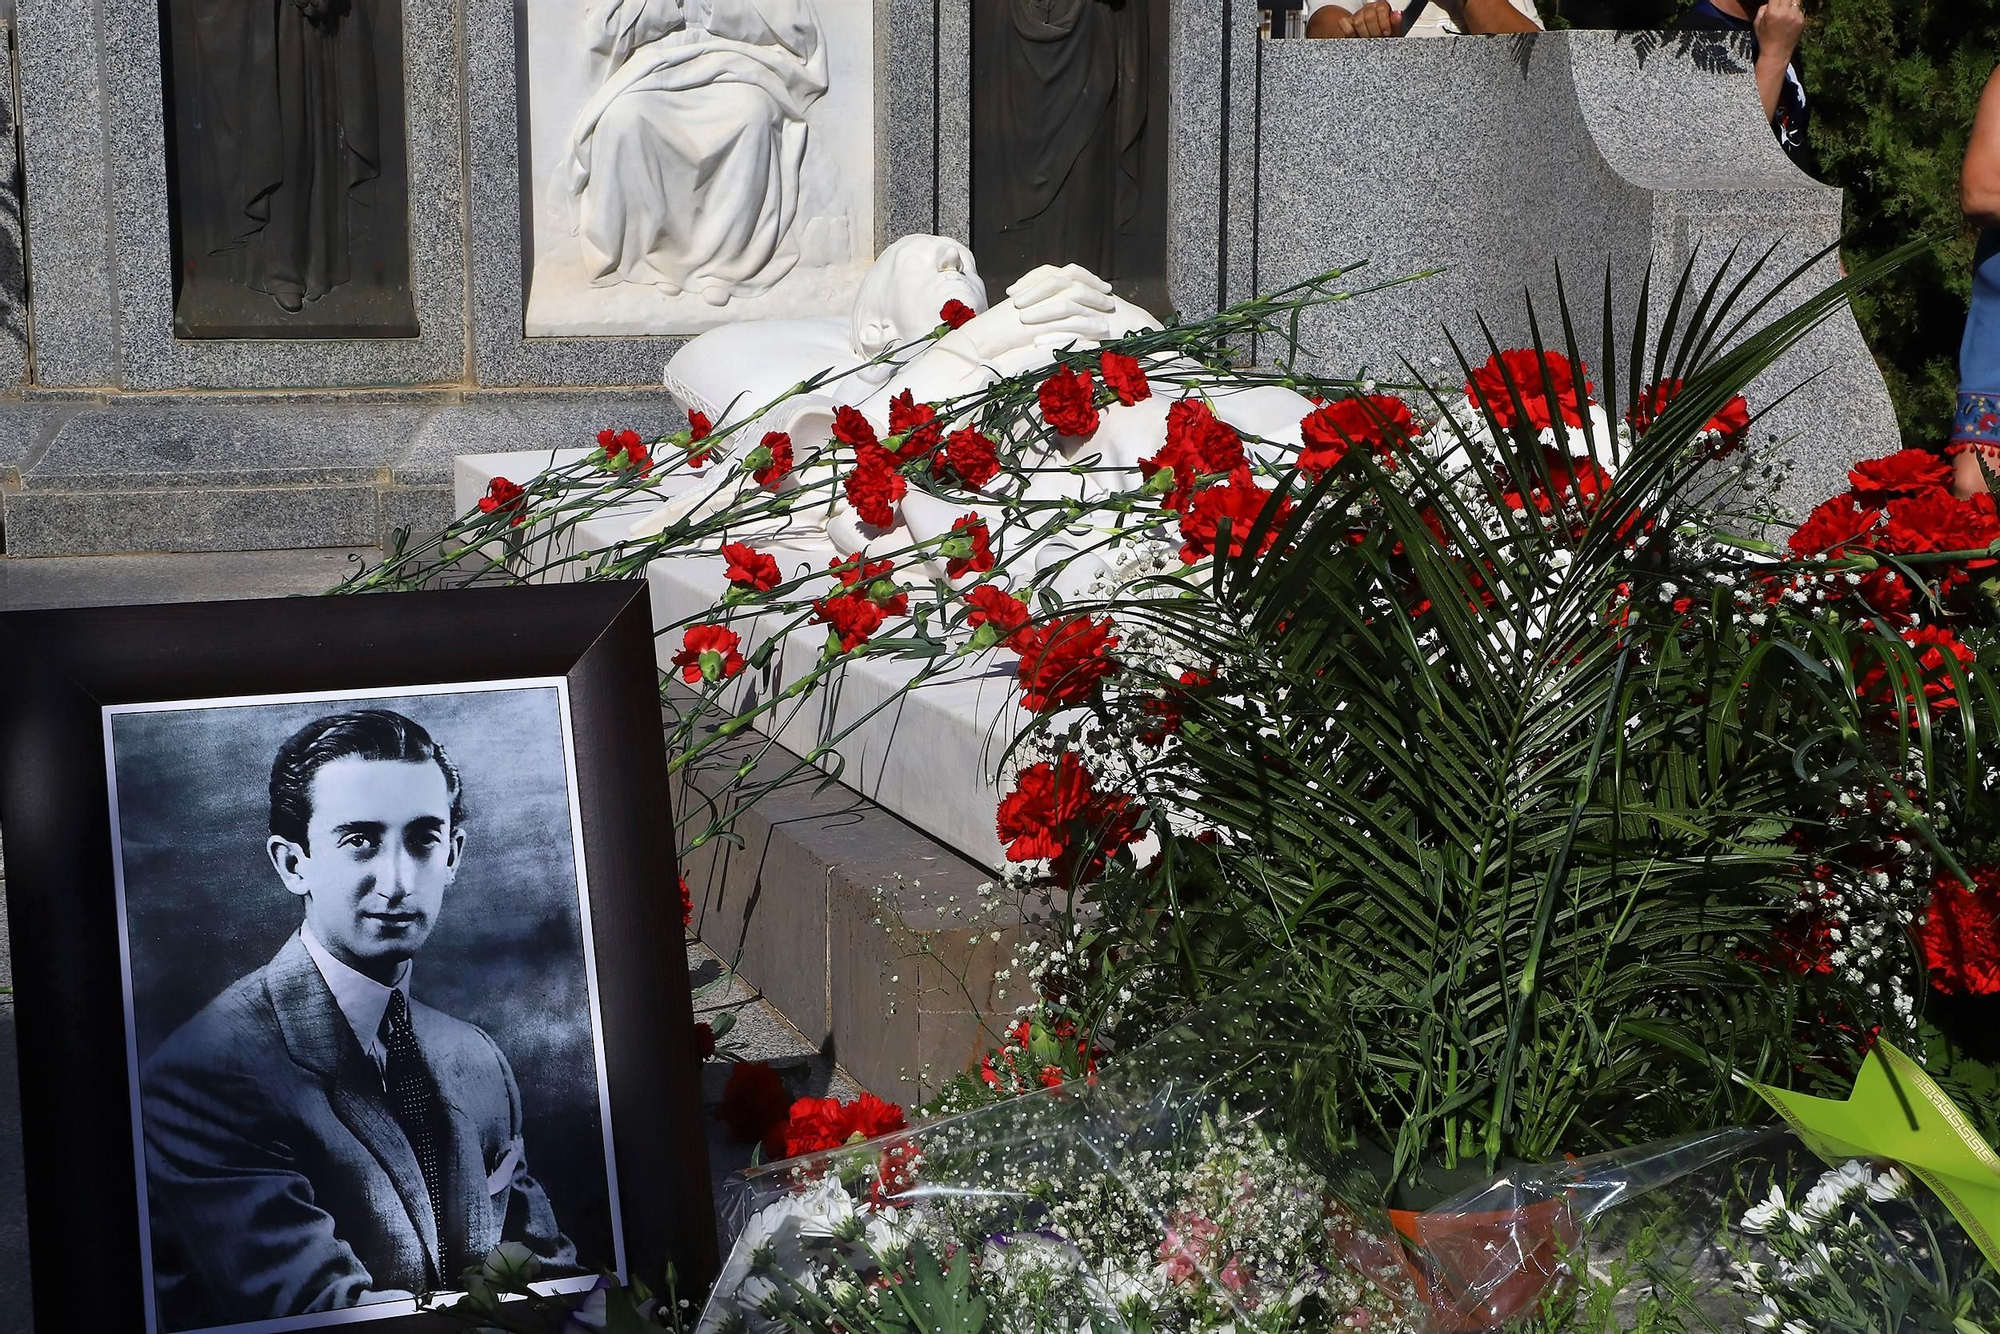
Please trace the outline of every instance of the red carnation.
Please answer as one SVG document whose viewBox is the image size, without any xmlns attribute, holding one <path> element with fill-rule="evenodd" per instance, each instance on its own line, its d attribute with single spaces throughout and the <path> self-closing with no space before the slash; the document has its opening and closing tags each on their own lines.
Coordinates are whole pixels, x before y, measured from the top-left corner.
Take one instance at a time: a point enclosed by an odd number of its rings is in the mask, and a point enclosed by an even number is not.
<svg viewBox="0 0 2000 1334">
<path fill-rule="evenodd" d="M 1067 750 L 1053 764 L 1043 761 L 1025 768 L 1016 777 L 1015 788 L 998 805 L 995 828 L 1011 863 L 1046 859 L 1055 862 L 1058 879 L 1075 886 L 1095 877 L 1113 851 L 1137 839 L 1136 812 L 1130 795 L 1096 792 L 1094 776 Z"/>
<path fill-rule="evenodd" d="M 1038 387 L 1037 396 L 1044 420 L 1062 435 L 1078 438 L 1087 438 L 1094 434 L 1099 422 L 1099 414 L 1094 402 L 1094 386 L 1090 376 L 1065 367 L 1060 368 Z"/>
<path fill-rule="evenodd" d="M 984 519 L 974 512 L 954 521 L 952 532 L 961 535 L 971 544 L 967 556 L 948 558 L 946 576 L 954 581 L 967 573 L 984 573 L 994 568 L 995 556 L 991 547 L 988 527 Z"/>
<path fill-rule="evenodd" d="M 1849 492 L 1829 499 L 1814 509 L 1788 540 L 1788 548 L 1794 557 L 1807 558 L 1822 556 L 1836 558 L 1844 554 L 1848 545 L 1854 543 L 1874 529 L 1881 516 L 1880 509 L 1863 509 Z"/>
<path fill-rule="evenodd" d="M 1750 419 L 1749 403 L 1740 395 L 1735 395 L 1704 424 L 1703 431 L 1720 437 L 1720 442 L 1710 451 L 1713 457 L 1722 458 L 1738 450 L 1747 441 Z M 1635 432 L 1642 437 L 1684 387 L 1683 380 L 1668 378 L 1643 391 L 1625 416 Z"/>
<path fill-rule="evenodd" d="M 1156 456 L 1139 461 L 1140 472 L 1149 481 L 1164 468 L 1174 468 L 1173 485 L 1163 501 L 1165 508 L 1183 512 L 1201 476 L 1231 472 L 1246 462 L 1241 439 L 1233 427 L 1219 419 L 1205 401 L 1188 398 L 1176 401 L 1168 411 L 1166 444 Z"/>
<path fill-rule="evenodd" d="M 715 1055 L 717 1048 L 715 1035 L 711 1024 L 707 1022 L 698 1022 L 693 1025 L 692 1042 L 695 1058 L 698 1062 L 708 1060 Z"/>
<path fill-rule="evenodd" d="M 1555 490 L 1553 497 L 1538 484 L 1531 487 L 1526 499 L 1519 490 L 1505 493 L 1503 499 L 1512 510 L 1521 511 L 1526 509 L 1530 500 L 1541 515 L 1552 515 L 1559 504 L 1566 501 L 1594 502 L 1608 489 L 1613 479 L 1609 472 L 1589 458 L 1573 458 L 1560 449 L 1545 448 L 1543 461 Z"/>
<path fill-rule="evenodd" d="M 872 1139 L 906 1129 L 907 1123 L 903 1108 L 899 1105 L 887 1102 L 870 1093 L 862 1092 L 845 1110 L 851 1136 Z"/>
<path fill-rule="evenodd" d="M 937 420 L 936 408 L 929 404 L 915 402 L 912 391 L 906 389 L 891 399 L 889 414 L 889 428 L 891 436 L 904 436 L 903 442 L 895 450 L 896 458 L 907 461 L 923 457 L 936 448 L 942 436 L 945 423 Z"/>
<path fill-rule="evenodd" d="M 680 876 L 678 880 L 679 895 L 683 912 L 683 924 L 684 932 L 691 926 L 694 913 L 694 904 L 692 892 L 684 877 Z"/>
<path fill-rule="evenodd" d="M 511 515 L 510 526 L 518 526 L 525 521 L 525 489 L 503 477 L 496 477 L 491 480 L 486 494 L 478 502 L 478 509 L 485 514 L 506 513 Z"/>
<path fill-rule="evenodd" d="M 1184 541 L 1180 557 L 1188 564 L 1215 554 L 1221 521 L 1230 523 L 1228 555 L 1241 556 L 1250 535 L 1274 493 L 1256 484 L 1246 466 L 1235 470 L 1224 484 L 1209 487 L 1194 493 L 1179 522 Z M 1258 546 L 1257 554 L 1262 555 L 1275 543 L 1280 528 L 1294 505 L 1290 499 L 1280 499 Z"/>
<path fill-rule="evenodd" d="M 1891 500 L 1888 507 L 1888 520 L 1881 542 L 1887 549 L 1901 553 L 1942 552 L 1984 550 L 2000 537 L 2000 519 L 1996 518 L 1993 496 L 1983 492 L 1964 500 L 1941 488 Z M 1994 562 L 1985 558 L 1967 561 L 1970 568 L 1984 568 Z"/>
<path fill-rule="evenodd" d="M 1902 637 L 1916 653 L 1917 662 L 1922 672 L 1921 696 L 1931 711 L 1948 711 L 1959 707 L 1954 685 L 1976 661 L 1976 654 L 1959 640 L 1953 631 L 1943 626 L 1925 625 L 1904 631 Z M 1879 663 L 1863 674 L 1858 690 L 1862 698 L 1886 706 L 1893 706 L 1894 694 L 1888 684 L 1889 666 Z M 1917 684 L 1905 678 L 1901 682 L 1905 698 L 1918 694 Z M 1916 700 L 1911 698 L 1908 726 L 1918 726 Z"/>
<path fill-rule="evenodd" d="M 973 609 L 965 621 L 968 628 L 976 629 L 987 624 L 993 625 L 1003 641 L 1028 624 L 1030 614 L 1027 605 L 995 584 L 981 584 L 966 594 L 965 600 Z"/>
<path fill-rule="evenodd" d="M 1160 696 L 1141 698 L 1141 710 L 1152 722 L 1139 734 L 1140 740 L 1149 745 L 1160 746 L 1169 735 L 1178 731 L 1183 720 L 1183 703 L 1189 692 L 1211 684 L 1214 678 L 1204 673 L 1191 670 L 1180 673 L 1177 685 L 1168 685 Z"/>
<path fill-rule="evenodd" d="M 1916 930 L 1928 963 L 1934 987 L 1949 994 L 1993 995 L 2000 992 L 2000 865 L 1974 868 L 1972 889 L 1951 875 L 1938 876 L 1924 923 Z"/>
<path fill-rule="evenodd" d="M 939 313 L 940 322 L 955 330 L 977 317 L 977 313 L 969 305 L 957 299 L 950 299 L 942 306 Z"/>
<path fill-rule="evenodd" d="M 1394 455 L 1418 432 L 1415 420 L 1406 403 L 1392 396 L 1372 395 L 1340 400 L 1320 407 L 1301 421 L 1303 446 L 1297 460 L 1300 469 L 1315 480 L 1342 461 L 1351 443 L 1364 445 L 1393 466 Z"/>
<path fill-rule="evenodd" d="M 681 670 L 684 681 L 690 684 L 728 679 L 739 673 L 745 664 L 740 651 L 740 636 L 721 625 L 704 624 L 691 627 L 685 632 L 682 649 L 672 658 L 672 666 Z"/>
<path fill-rule="evenodd" d="M 1100 373 L 1106 387 L 1112 391 L 1122 405 L 1130 406 L 1151 397 L 1151 389 L 1140 362 L 1135 358 L 1112 351 L 1103 351 L 1100 357 Z"/>
<path fill-rule="evenodd" d="M 831 1098 L 801 1098 L 792 1103 L 784 1130 L 782 1156 L 793 1157 L 825 1151 L 839 1147 L 848 1140 L 847 1119 L 839 1102 Z"/>
<path fill-rule="evenodd" d="M 1583 425 L 1583 401 L 1592 391 L 1586 367 L 1554 352 L 1519 349 L 1495 353 L 1473 376 L 1464 389 L 1467 397 L 1490 413 L 1505 431 L 1524 423 L 1536 432 L 1552 427 L 1557 417 L 1572 427 Z M 1516 394 L 1525 418 L 1515 407 Z"/>
<path fill-rule="evenodd" d="M 782 581 L 780 569 L 774 558 L 743 544 L 725 543 L 721 550 L 728 563 L 726 575 L 732 585 L 754 592 L 769 592 Z"/>
<path fill-rule="evenodd" d="M 886 618 L 884 608 L 862 591 L 815 601 L 816 622 L 828 625 L 832 635 L 838 638 L 841 652 L 849 652 L 868 641 L 874 632 L 882 626 Z"/>
<path fill-rule="evenodd" d="M 861 412 L 850 406 L 843 405 L 836 409 L 832 432 L 834 439 L 857 449 L 864 445 L 872 447 L 877 446 L 879 442 L 873 426 Z"/>
<path fill-rule="evenodd" d="M 1219 418 L 1209 403 L 1198 398 L 1185 398 L 1177 401 L 1170 407 L 1166 425 L 1168 446 L 1184 448 L 1200 460 L 1202 472 L 1225 474 L 1247 462 L 1240 436 L 1233 427 Z"/>
<path fill-rule="evenodd" d="M 998 447 L 994 441 L 973 427 L 964 427 L 947 438 L 942 456 L 934 462 L 934 472 L 947 464 L 967 486 L 982 487 L 999 474 Z"/>
<path fill-rule="evenodd" d="M 872 599 L 887 615 L 902 615 L 908 610 L 908 593 L 890 583 L 893 591 L 878 590 L 878 585 L 892 580 L 895 564 L 890 560 L 867 562 L 859 555 L 851 557 L 833 557 L 829 563 L 829 569 L 844 587 L 853 591 L 853 595 Z"/>
<path fill-rule="evenodd" d="M 615 470 L 630 466 L 635 468 L 641 477 L 649 475 L 652 467 L 651 453 L 638 433 L 629 429 L 614 430 L 608 428 L 598 433 L 597 439 L 604 456 L 603 464 Z"/>
<path fill-rule="evenodd" d="M 692 410 L 688 412 L 690 446 L 707 438 L 713 429 L 711 419 L 703 412 Z M 712 449 L 694 451 L 691 447 L 689 461 L 692 467 L 699 467 L 708 462 L 712 455 Z"/>
<path fill-rule="evenodd" d="M 775 490 L 777 483 L 790 473 L 794 465 L 793 443 L 788 433 L 777 431 L 767 432 L 760 443 L 760 451 L 768 456 L 768 461 L 756 466 L 753 475 L 758 485 Z"/>
<path fill-rule="evenodd" d="M 1880 505 L 1898 497 L 1917 495 L 1949 486 L 1952 475 L 1951 465 L 1942 457 L 1922 449 L 1904 449 L 1894 454 L 1858 463 L 1848 474 L 1855 497 L 1864 504 Z"/>
<path fill-rule="evenodd" d="M 734 1066 L 717 1110 L 718 1118 L 727 1126 L 736 1142 L 747 1143 L 762 1142 L 773 1128 L 785 1125 L 791 1101 L 778 1075 L 769 1064 L 759 1061 L 739 1063 Z"/>
<path fill-rule="evenodd" d="M 1021 629 L 1012 636 L 1008 645 L 1022 656 L 1016 672 L 1022 691 L 1022 705 L 1035 713 L 1076 704 L 1088 697 L 1102 680 L 1118 669 L 1108 652 L 1120 642 L 1113 636 L 1114 622 L 1108 617 L 1100 624 L 1085 616 L 1077 616 L 1047 625 Z"/>
<path fill-rule="evenodd" d="M 873 443 L 857 443 L 855 447 L 856 461 L 844 480 L 844 489 L 849 500 L 863 521 L 876 528 L 889 528 L 895 523 L 894 504 L 907 493 L 907 481 L 896 467 L 896 457 Z"/>
</svg>

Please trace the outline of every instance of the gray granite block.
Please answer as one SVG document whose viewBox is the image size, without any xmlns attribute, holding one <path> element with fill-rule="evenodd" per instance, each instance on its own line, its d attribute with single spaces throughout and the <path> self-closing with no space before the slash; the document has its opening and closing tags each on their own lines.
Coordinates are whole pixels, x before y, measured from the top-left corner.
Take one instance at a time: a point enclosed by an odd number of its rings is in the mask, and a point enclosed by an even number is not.
<svg viewBox="0 0 2000 1334">
<path fill-rule="evenodd" d="M 773 1003 L 809 1042 L 832 1054 L 863 1086 L 898 1100 L 927 1096 L 986 1049 L 966 991 L 991 1011 L 997 954 L 990 930 L 1015 926 L 1011 920 L 976 926 L 954 919 L 943 905 L 947 895 L 973 900 L 990 874 L 860 796 L 809 773 L 738 814 L 733 828 L 741 843 L 715 842 L 684 856 L 681 869 L 696 902 L 695 930 L 704 944 Z M 675 793 L 677 818 L 703 826 L 718 787 L 710 776 L 684 773 Z M 750 739 L 720 748 L 719 765 L 747 757 L 765 743 Z M 791 753 L 772 746 L 760 759 L 767 772 L 794 764 Z M 939 958 L 966 979 L 967 990 L 942 974 Z M 929 949 L 936 956 L 921 967 L 916 956 Z"/>
<path fill-rule="evenodd" d="M 177 396 L 166 399 L 126 400 L 76 413 L 64 422 L 44 454 L 24 475 L 27 491 L 130 490 L 139 486 L 202 489 L 249 485 L 301 485 L 321 483 L 374 483 L 404 456 L 427 411 L 425 406 L 272 400 L 222 400 Z M 373 541 L 372 533 L 352 540 Z"/>
<path fill-rule="evenodd" d="M 385 548 L 393 547 L 398 530 L 416 540 L 441 531 L 458 515 L 451 485 L 391 485 L 382 489 L 378 540 Z"/>
<path fill-rule="evenodd" d="M 152 487 L 138 490 L 28 491 L 0 493 L 0 527 L 9 557 L 26 557 L 169 552 L 215 552 L 367 546 L 379 540 L 380 488 L 372 482 L 313 486 L 245 487 L 205 490 Z"/>
<path fill-rule="evenodd" d="M 587 447 L 594 444 L 598 431 L 605 428 L 633 429 L 650 439 L 688 428 L 686 413 L 664 389 L 649 391 L 473 394 L 462 402 L 439 407 L 429 415 L 415 435 L 411 448 L 393 472 L 399 482 L 450 484 L 455 455 L 519 450 Z"/>
<path fill-rule="evenodd" d="M 34 330 L 36 374 L 40 383 L 62 385 L 113 385 L 119 381 L 121 367 L 104 119 L 105 89 L 100 60 L 104 34 L 97 6 L 68 0 L 20 0 L 18 13 L 19 67 L 25 145 L 26 227 L 34 252 Z"/>
<path fill-rule="evenodd" d="M 1259 163 L 1258 112 L 1264 44 L 1259 35 L 1260 11 L 1251 0 L 1174 0 L 1170 7 L 1169 58 L 1172 95 L 1169 100 L 1168 287 L 1175 310 L 1189 317 L 1203 317 L 1251 295 L 1254 278 L 1254 250 L 1259 223 L 1255 210 Z"/>
<path fill-rule="evenodd" d="M 1505 347 L 1531 341 L 1524 293 L 1534 302 L 1545 344 L 1560 342 L 1555 279 L 1561 264 L 1587 360 L 1597 360 L 1604 274 L 1609 265 L 1622 344 L 1648 264 L 1655 274 L 1654 326 L 1667 305 L 1657 294 L 1692 259 L 1704 279 L 1740 241 L 1750 253 L 1777 246 L 1777 273 L 1789 270 L 1838 236 L 1840 193 L 1806 178 L 1778 151 L 1762 118 L 1744 49 L 1727 41 L 1566 31 L 1521 37 L 1379 42 L 1279 41 L 1258 44 L 1255 291 L 1272 291 L 1337 266 L 1367 261 L 1347 282 L 1352 287 L 1438 270 L 1420 280 L 1314 310 L 1301 322 L 1302 366 L 1324 372 L 1406 379 L 1402 358 L 1454 391 L 1463 380 L 1444 332 L 1449 328 L 1476 364 L 1485 354 L 1479 316 Z M 1818 373 L 1824 377 L 1781 407 L 1766 425 L 1784 439 L 1795 480 L 1782 501 L 1795 514 L 1810 506 L 1854 459 L 1896 447 L 1896 423 L 1880 374 L 1845 312 L 1751 387 L 1753 408 Z M 1830 258 L 1773 315 L 1837 276 Z M 1432 89 L 1454 89 L 1449 115 L 1438 115 Z M 1263 344 L 1257 354 L 1268 362 L 1285 349 Z"/>
<path fill-rule="evenodd" d="M 21 485 L 23 475 L 45 452 L 61 424 L 86 407 L 85 402 L 38 399 L 0 398 L 0 487 Z"/>
<path fill-rule="evenodd" d="M 267 388 L 460 383 L 465 376 L 464 275 L 466 248 L 462 210 L 463 159 L 459 129 L 462 100 L 455 0 L 403 0 L 405 109 L 408 143 L 412 291 L 421 333 L 416 339 L 180 340 L 175 338 L 162 91 L 161 25 L 159 0 L 98 0 L 104 14 L 108 126 L 124 388 Z"/>
<path fill-rule="evenodd" d="M 877 118 L 875 128 L 876 250 L 907 233 L 939 233 L 943 223 L 938 135 L 941 118 L 939 7 L 930 0 L 875 0 Z M 962 186 L 969 191 L 969 173 Z"/>
<path fill-rule="evenodd" d="M 173 335 L 160 19 L 158 0 L 100 0 L 82 7 L 65 0 L 25 0 L 21 7 L 23 114 L 27 129 L 28 231 L 35 264 L 35 356 L 37 384 L 136 388 L 414 385 L 461 382 L 466 372 L 460 78 L 455 0 L 405 0 L 406 121 L 410 133 L 412 282 L 421 336 L 391 340 L 176 340 Z"/>
<path fill-rule="evenodd" d="M 323 593 L 348 576 L 358 560 L 379 561 L 380 551 L 367 547 L 282 551 L 0 559 L 0 610 L 285 597 Z"/>
<path fill-rule="evenodd" d="M 526 338 L 525 317 L 532 249 L 528 139 L 525 115 L 527 81 L 515 0 L 464 0 L 470 175 L 469 283 L 471 304 L 472 381 L 484 386 L 652 386 L 660 383 L 665 363 L 684 340 L 666 337 Z"/>
<path fill-rule="evenodd" d="M 936 79 L 937 128 L 933 153 L 937 224 L 934 232 L 971 244 L 971 163 L 972 109 L 971 82 L 972 0 L 937 0 Z"/>
<path fill-rule="evenodd" d="M 27 300 L 27 279 L 17 134 L 18 118 L 13 78 L 0 78 L 0 388 L 21 386 L 28 378 L 29 314 Z M 0 14 L 0 55 L 11 55 L 15 43 L 11 11 Z"/>
</svg>

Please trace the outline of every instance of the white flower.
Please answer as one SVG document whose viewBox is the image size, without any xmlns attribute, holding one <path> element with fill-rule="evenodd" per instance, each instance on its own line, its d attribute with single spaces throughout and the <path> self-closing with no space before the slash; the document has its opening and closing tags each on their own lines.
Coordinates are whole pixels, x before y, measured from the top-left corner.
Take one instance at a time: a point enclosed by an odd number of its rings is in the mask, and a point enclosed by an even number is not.
<svg viewBox="0 0 2000 1334">
<path fill-rule="evenodd" d="M 1870 1174 L 1866 1165 L 1857 1160 L 1851 1160 L 1838 1168 L 1825 1173 L 1809 1191 L 1801 1207 L 1803 1216 L 1815 1224 L 1823 1223 L 1837 1215 L 1847 1200 L 1868 1186 Z"/>
<path fill-rule="evenodd" d="M 1743 1216 L 1740 1223 L 1742 1231 L 1754 1234 L 1763 1234 L 1787 1211 L 1787 1205 L 1780 1187 L 1774 1183 L 1769 1196 L 1765 1201 L 1752 1207 Z"/>
<path fill-rule="evenodd" d="M 1777 1305 L 1770 1297 L 1766 1296 L 1763 1300 L 1763 1308 L 1745 1318 L 1746 1324 L 1757 1329 L 1770 1330 L 1777 1327 L 1782 1317 Z"/>
<path fill-rule="evenodd" d="M 1899 1167 L 1891 1166 L 1867 1184 L 1866 1192 L 1871 1201 L 1884 1202 L 1904 1197 L 1909 1193 L 1911 1186 L 1910 1179 Z"/>
</svg>

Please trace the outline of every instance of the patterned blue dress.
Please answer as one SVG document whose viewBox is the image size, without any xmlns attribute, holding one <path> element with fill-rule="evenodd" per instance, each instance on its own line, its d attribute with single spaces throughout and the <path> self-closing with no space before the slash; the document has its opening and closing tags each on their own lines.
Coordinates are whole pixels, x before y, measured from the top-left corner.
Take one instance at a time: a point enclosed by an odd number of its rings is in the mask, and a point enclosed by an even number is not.
<svg viewBox="0 0 2000 1334">
<path fill-rule="evenodd" d="M 1976 446 L 1991 454 L 2000 454 L 2000 227 L 1987 227 L 1982 233 L 1976 253 L 1971 304 L 1961 347 L 1958 404 L 1949 452 L 1954 455 Z"/>
</svg>

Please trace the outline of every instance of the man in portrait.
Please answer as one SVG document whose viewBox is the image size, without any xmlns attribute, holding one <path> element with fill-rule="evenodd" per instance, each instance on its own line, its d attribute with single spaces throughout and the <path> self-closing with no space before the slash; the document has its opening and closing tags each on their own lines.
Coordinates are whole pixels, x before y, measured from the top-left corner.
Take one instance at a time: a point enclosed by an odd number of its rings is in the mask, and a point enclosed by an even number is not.
<svg viewBox="0 0 2000 1334">
<path fill-rule="evenodd" d="M 543 1261 L 545 1277 L 575 1271 L 575 1255 L 526 1159 L 521 1098 L 510 1064 L 488 1033 L 416 1000 L 416 959 L 435 927 L 468 845 L 461 777 L 444 750 L 419 723 L 387 710 L 359 710 L 322 718 L 295 732 L 280 748 L 270 773 L 269 863 L 302 912 L 302 922 L 267 963 L 234 982 L 164 1041 L 142 1067 L 140 1085 L 155 1291 L 162 1330 L 193 1329 L 348 1308 L 447 1287 L 500 1241 L 521 1242 Z"/>
</svg>

